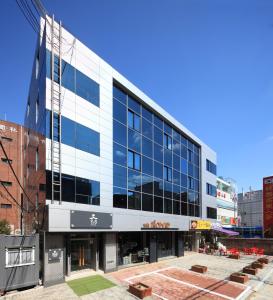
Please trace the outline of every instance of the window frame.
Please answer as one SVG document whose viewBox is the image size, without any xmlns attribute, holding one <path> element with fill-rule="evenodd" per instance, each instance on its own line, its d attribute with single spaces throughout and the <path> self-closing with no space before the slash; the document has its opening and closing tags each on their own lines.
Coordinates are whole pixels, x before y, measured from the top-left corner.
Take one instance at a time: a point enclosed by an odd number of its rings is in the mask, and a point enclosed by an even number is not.
<svg viewBox="0 0 273 300">
<path fill-rule="evenodd" d="M 16 247 L 10 248 L 6 247 L 5 252 L 5 268 L 11 268 L 20 266 L 35 265 L 35 246 L 31 246 L 33 247 Z M 19 263 L 15 264 L 8 264 L 9 260 L 9 253 L 13 253 L 11 252 L 18 253 L 19 257 Z M 25 263 L 22 262 L 22 256 L 23 252 L 29 251 L 31 248 L 31 262 Z"/>
</svg>

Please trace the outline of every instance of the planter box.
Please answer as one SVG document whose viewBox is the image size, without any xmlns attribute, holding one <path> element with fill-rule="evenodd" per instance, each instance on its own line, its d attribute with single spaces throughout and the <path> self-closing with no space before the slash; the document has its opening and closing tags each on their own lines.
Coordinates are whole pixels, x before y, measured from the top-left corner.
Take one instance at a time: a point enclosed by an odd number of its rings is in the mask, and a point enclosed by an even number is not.
<svg viewBox="0 0 273 300">
<path fill-rule="evenodd" d="M 240 254 L 231 254 L 227 257 L 229 258 L 234 259 L 239 259 L 240 258 Z"/>
<path fill-rule="evenodd" d="M 263 258 L 260 258 L 256 261 L 260 262 L 264 264 L 268 264 L 269 263 L 269 259 L 265 257 L 261 257 Z"/>
<path fill-rule="evenodd" d="M 207 268 L 206 266 L 198 265 L 194 265 L 191 267 L 191 271 L 197 272 L 199 273 L 203 273 L 207 272 Z"/>
<path fill-rule="evenodd" d="M 152 288 L 140 282 L 139 283 L 131 284 L 129 286 L 129 292 L 135 296 L 141 299 L 145 299 L 144 298 L 152 295 Z"/>
<path fill-rule="evenodd" d="M 264 263 L 258 262 L 260 261 L 257 261 L 253 262 L 251 266 L 254 268 L 260 268 L 260 269 L 264 268 Z"/>
<path fill-rule="evenodd" d="M 245 283 L 249 280 L 248 275 L 241 273 L 232 273 L 230 276 L 230 280 L 235 282 L 244 284 Z"/>
<path fill-rule="evenodd" d="M 253 268 L 250 266 L 245 267 L 243 268 L 243 272 L 248 274 L 255 275 L 257 274 L 258 270 L 257 268 Z"/>
</svg>

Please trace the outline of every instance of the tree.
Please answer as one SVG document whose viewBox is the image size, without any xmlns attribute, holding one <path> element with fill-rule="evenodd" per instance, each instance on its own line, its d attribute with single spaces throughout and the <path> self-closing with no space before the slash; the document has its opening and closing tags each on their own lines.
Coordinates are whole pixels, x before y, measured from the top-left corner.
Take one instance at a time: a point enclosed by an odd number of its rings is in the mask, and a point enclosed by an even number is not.
<svg viewBox="0 0 273 300">
<path fill-rule="evenodd" d="M 0 234 L 4 234 L 9 235 L 11 232 L 11 228 L 7 220 L 3 219 L 5 220 L 0 220 Z"/>
</svg>

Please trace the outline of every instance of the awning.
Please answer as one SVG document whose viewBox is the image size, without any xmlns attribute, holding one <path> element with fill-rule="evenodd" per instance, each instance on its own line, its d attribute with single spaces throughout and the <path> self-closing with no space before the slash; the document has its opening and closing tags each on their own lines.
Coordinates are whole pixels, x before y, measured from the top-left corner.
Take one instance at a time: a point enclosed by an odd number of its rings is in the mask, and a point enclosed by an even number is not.
<svg viewBox="0 0 273 300">
<path fill-rule="evenodd" d="M 239 232 L 229 230 L 221 228 L 222 227 L 215 227 L 213 228 L 212 229 L 212 230 L 226 234 L 230 236 L 234 236 L 239 235 Z"/>
</svg>

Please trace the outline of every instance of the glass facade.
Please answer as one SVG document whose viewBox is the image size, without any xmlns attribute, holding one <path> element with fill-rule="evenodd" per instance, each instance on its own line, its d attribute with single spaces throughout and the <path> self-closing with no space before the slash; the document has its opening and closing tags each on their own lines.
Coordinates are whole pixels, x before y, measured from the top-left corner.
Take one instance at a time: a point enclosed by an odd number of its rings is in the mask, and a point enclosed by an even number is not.
<svg viewBox="0 0 273 300">
<path fill-rule="evenodd" d="M 70 175 L 62 174 L 62 201 L 69 202 L 74 202 L 83 204 L 100 205 L 100 182 Z M 46 183 L 47 181 L 46 190 L 46 199 L 51 199 L 52 197 L 51 189 L 52 185 L 51 184 L 52 182 L 51 171 L 47 170 L 46 173 Z"/>
<path fill-rule="evenodd" d="M 113 90 L 113 207 L 180 215 L 199 216 L 200 212 L 200 147 L 170 125 L 131 96 L 114 85 Z"/>
</svg>

